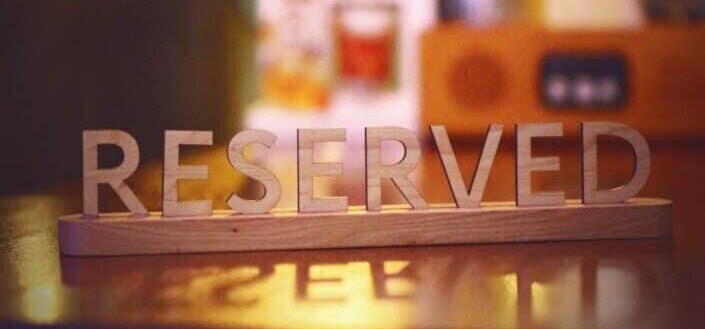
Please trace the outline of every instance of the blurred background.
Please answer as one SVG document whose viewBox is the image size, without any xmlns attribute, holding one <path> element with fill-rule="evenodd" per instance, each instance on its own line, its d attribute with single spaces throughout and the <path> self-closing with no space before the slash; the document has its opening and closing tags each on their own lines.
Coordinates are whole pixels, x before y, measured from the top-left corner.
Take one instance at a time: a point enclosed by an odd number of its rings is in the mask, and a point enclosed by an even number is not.
<svg viewBox="0 0 705 329">
<path fill-rule="evenodd" d="M 581 120 L 609 119 L 633 125 L 651 140 L 694 140 L 702 137 L 705 76 L 703 61 L 705 1 L 609 0 L 427 0 L 405 1 L 384 0 L 162 1 L 2 1 L 2 82 L 2 171 L 14 173 L 0 184 L 1 192 L 27 191 L 52 183 L 65 183 L 80 177 L 80 134 L 83 129 L 115 128 L 129 131 L 139 142 L 144 162 L 160 159 L 164 129 L 213 129 L 217 144 L 225 144 L 234 133 L 245 128 L 265 128 L 276 133 L 284 150 L 295 140 L 295 127 L 348 127 L 348 144 L 360 144 L 363 126 L 399 125 L 426 133 L 428 124 L 446 124 L 454 137 L 480 140 L 488 124 L 555 120 L 567 124 L 566 136 L 575 137 L 574 124 Z"/>
<path fill-rule="evenodd" d="M 564 122 L 565 139 L 537 143 L 538 152 L 558 153 L 563 163 L 561 174 L 537 174 L 535 189 L 565 189 L 570 197 L 579 197 L 578 126 L 581 121 L 609 120 L 629 124 L 643 133 L 652 145 L 655 169 L 644 194 L 673 198 L 687 219 L 701 214 L 698 186 L 705 134 L 705 24 L 705 1 L 609 0 L 432 0 L 113 1 L 1 1 L 2 28 L 0 145 L 2 149 L 2 194 L 45 193 L 63 196 L 80 208 L 81 131 L 85 129 L 122 129 L 132 134 L 140 145 L 141 167 L 130 184 L 149 209 L 161 210 L 161 161 L 164 129 L 214 130 L 214 147 L 186 147 L 183 161 L 210 165 L 210 180 L 182 183 L 182 198 L 211 198 L 220 209 L 231 192 L 257 198 L 262 188 L 228 167 L 224 147 L 236 132 L 249 128 L 268 129 L 279 137 L 273 150 L 253 150 L 249 157 L 274 171 L 282 182 L 284 194 L 279 207 L 296 206 L 296 128 L 347 127 L 347 142 L 321 144 L 316 157 L 345 162 L 346 177 L 316 179 L 316 194 L 348 194 L 353 205 L 363 203 L 364 126 L 401 126 L 417 131 L 427 149 L 422 167 L 413 174 L 429 202 L 451 201 L 448 186 L 436 183 L 442 176 L 439 161 L 429 142 L 428 124 L 445 124 L 469 179 L 489 123 L 505 123 L 504 139 L 489 184 L 485 200 L 513 200 L 513 125 L 520 122 Z M 608 188 L 627 182 L 632 164 L 628 147 L 615 140 L 603 143 L 600 184 Z M 124 209 L 111 190 L 104 186 L 101 193 L 104 212 Z M 114 166 L 121 161 L 121 152 L 108 147 L 101 149 L 100 166 Z M 389 143 L 384 161 L 394 161 L 402 155 L 399 145 Z M 403 202 L 393 187 L 384 189 L 386 202 Z"/>
<path fill-rule="evenodd" d="M 0 226 L 0 275 L 13 283 L 0 282 L 0 289 L 23 287 L 0 304 L 0 316 L 47 324 L 62 320 L 96 319 L 266 326 L 362 325 L 392 327 L 431 325 L 512 328 L 528 323 L 544 327 L 658 327 L 665 311 L 694 299 L 700 303 L 682 309 L 686 315 L 701 314 L 702 295 L 672 295 L 672 291 L 702 287 L 702 281 L 674 281 L 669 265 L 705 265 L 705 192 L 705 0 L 328 0 L 0 1 Z M 429 124 L 446 125 L 467 183 L 473 173 L 489 123 L 504 123 L 504 133 L 485 193 L 484 201 L 514 200 L 514 123 L 563 122 L 565 138 L 535 141 L 536 155 L 560 155 L 561 171 L 535 174 L 534 189 L 564 190 L 569 198 L 580 197 L 580 150 L 578 131 L 580 121 L 618 121 L 634 127 L 646 136 L 652 150 L 652 173 L 642 196 L 671 198 L 674 202 L 674 237 L 672 241 L 592 243 L 523 247 L 501 246 L 418 248 L 396 250 L 214 255 L 59 260 L 56 244 L 56 217 L 81 211 L 81 132 L 85 129 L 122 129 L 135 136 L 140 146 L 141 166 L 128 183 L 149 210 L 161 210 L 163 136 L 166 129 L 213 130 L 213 147 L 184 147 L 181 163 L 209 165 L 209 180 L 180 182 L 181 199 L 213 199 L 214 207 L 224 209 L 231 192 L 256 199 L 262 187 L 230 168 L 224 151 L 231 136 L 245 128 L 267 129 L 279 137 L 271 150 L 252 150 L 246 156 L 275 172 L 282 184 L 283 196 L 277 207 L 296 207 L 296 128 L 347 127 L 347 142 L 318 145 L 316 159 L 345 162 L 345 176 L 315 179 L 316 195 L 348 195 L 351 204 L 364 204 L 364 126 L 401 126 L 417 132 L 424 146 L 423 161 L 412 177 L 428 202 L 453 201 L 428 133 Z M 609 138 L 600 141 L 600 188 L 616 187 L 628 181 L 634 163 L 627 143 Z M 306 298 L 338 296 L 336 276 L 347 278 L 350 299 L 341 304 L 300 304 Z M 124 211 L 124 207 L 110 188 L 100 187 L 100 211 Z M 118 150 L 108 147 L 100 149 L 100 166 L 114 166 L 122 160 Z M 393 185 L 383 182 L 383 203 L 404 203 Z M 399 145 L 387 144 L 384 161 L 397 161 L 402 155 Z M 242 295 L 233 289 L 246 283 L 256 284 Z M 294 302 L 273 291 L 296 292 Z M 386 275 L 398 280 L 384 288 L 369 288 L 385 284 Z M 204 300 L 220 308 L 204 313 Z M 311 278 L 321 289 L 305 290 Z M 411 279 L 412 268 L 420 268 L 417 282 Z M 251 292 L 261 297 L 261 304 L 251 300 Z M 673 316 L 688 324 L 692 318 Z M 89 304 L 93 313 L 81 311 Z"/>
<path fill-rule="evenodd" d="M 425 146 L 424 161 L 413 176 L 430 202 L 450 202 L 449 187 L 437 183 L 443 172 L 429 141 L 428 124 L 446 124 L 469 181 L 489 123 L 505 123 L 504 139 L 490 179 L 485 200 L 513 200 L 513 125 L 520 122 L 564 122 L 565 139 L 537 142 L 537 153 L 559 153 L 563 165 L 560 173 L 537 173 L 535 189 L 565 189 L 569 197 L 579 197 L 579 121 L 614 120 L 633 126 L 647 136 L 654 153 L 654 171 L 644 194 L 673 198 L 677 207 L 677 229 L 689 222 L 702 230 L 699 187 L 705 132 L 705 1 L 609 0 L 428 0 L 114 1 L 2 1 L 0 14 L 3 24 L 0 66 L 3 97 L 0 144 L 2 148 L 2 194 L 45 193 L 60 195 L 80 209 L 81 131 L 85 129 L 122 129 L 132 134 L 140 145 L 141 167 L 129 183 L 150 210 L 161 209 L 161 162 L 164 129 L 214 130 L 214 147 L 187 147 L 183 161 L 210 165 L 209 181 L 182 182 L 181 198 L 212 198 L 217 208 L 225 208 L 225 199 L 233 192 L 257 198 L 262 188 L 228 167 L 224 147 L 236 132 L 249 128 L 268 129 L 279 137 L 273 150 L 253 150 L 249 157 L 274 171 L 282 182 L 284 194 L 279 207 L 296 206 L 296 128 L 347 127 L 347 142 L 319 145 L 317 158 L 345 161 L 345 177 L 316 179 L 316 194 L 349 194 L 352 204 L 363 204 L 364 126 L 401 126 L 417 131 Z M 628 181 L 632 163 L 628 146 L 617 140 L 606 140 L 601 150 L 601 185 L 612 188 Z M 107 186 L 101 190 L 103 211 L 123 210 L 122 205 Z M 107 146 L 99 156 L 102 167 L 121 162 L 120 152 Z M 399 145 L 389 143 L 384 161 L 394 161 L 402 155 Z M 385 188 L 385 202 L 402 202 L 395 188 Z"/>
</svg>

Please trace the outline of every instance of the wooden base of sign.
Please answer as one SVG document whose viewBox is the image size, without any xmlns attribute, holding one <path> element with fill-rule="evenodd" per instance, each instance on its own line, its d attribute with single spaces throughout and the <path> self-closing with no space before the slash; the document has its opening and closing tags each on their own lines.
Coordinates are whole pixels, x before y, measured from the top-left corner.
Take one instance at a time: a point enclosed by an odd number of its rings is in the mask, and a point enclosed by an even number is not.
<svg viewBox="0 0 705 329">
<path fill-rule="evenodd" d="M 158 212 L 144 218 L 131 218 L 124 214 L 106 214 L 97 219 L 83 219 L 81 214 L 61 217 L 58 224 L 61 253 L 67 255 L 124 255 L 295 249 L 452 244 L 473 243 L 646 238 L 671 236 L 672 201 L 662 199 L 634 198 L 623 204 L 584 205 L 573 199 L 564 206 L 538 207 L 516 207 L 513 202 L 498 202 L 484 203 L 480 209 L 458 209 L 449 205 L 433 205 L 429 210 L 410 210 L 402 206 L 387 206 L 380 212 L 366 212 L 363 207 L 351 207 L 347 213 L 302 214 L 291 210 L 278 210 L 266 215 L 234 215 L 228 211 L 218 212 L 206 217 L 162 218 Z"/>
</svg>

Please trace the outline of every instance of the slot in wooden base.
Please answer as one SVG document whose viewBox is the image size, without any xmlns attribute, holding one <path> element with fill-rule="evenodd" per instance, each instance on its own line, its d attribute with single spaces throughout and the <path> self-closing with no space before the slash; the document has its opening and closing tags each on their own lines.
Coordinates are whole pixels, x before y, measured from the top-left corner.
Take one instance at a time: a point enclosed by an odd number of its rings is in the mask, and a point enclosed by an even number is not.
<svg viewBox="0 0 705 329">
<path fill-rule="evenodd" d="M 380 212 L 366 212 L 363 207 L 351 207 L 347 213 L 300 214 L 292 210 L 278 210 L 266 215 L 234 215 L 229 211 L 217 212 L 208 217 L 162 218 L 158 212 L 143 218 L 130 218 L 125 214 L 106 214 L 95 220 L 83 219 L 81 215 L 64 216 L 59 219 L 59 237 L 61 253 L 67 255 L 123 255 L 266 250 L 419 245 L 504 242 L 643 238 L 671 236 L 671 201 L 662 199 L 636 198 L 621 204 L 597 205 L 583 205 L 573 199 L 564 206 L 517 208 L 513 202 L 498 202 L 484 203 L 480 209 L 458 209 L 448 205 L 434 205 L 428 210 L 410 210 L 403 206 L 387 206 Z"/>
</svg>

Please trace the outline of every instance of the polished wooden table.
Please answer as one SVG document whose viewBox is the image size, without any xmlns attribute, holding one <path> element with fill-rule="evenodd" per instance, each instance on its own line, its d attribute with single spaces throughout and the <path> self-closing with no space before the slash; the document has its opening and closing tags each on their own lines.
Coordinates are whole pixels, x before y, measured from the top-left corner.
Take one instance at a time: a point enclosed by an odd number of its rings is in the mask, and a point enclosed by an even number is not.
<svg viewBox="0 0 705 329">
<path fill-rule="evenodd" d="M 57 249 L 56 220 L 59 215 L 80 211 L 80 183 L 71 181 L 33 194 L 0 196 L 0 327 L 20 327 L 36 325 L 97 327 L 154 326 L 164 327 L 345 328 L 465 327 L 476 328 L 705 328 L 705 281 L 702 214 L 704 174 L 698 172 L 705 164 L 705 153 L 699 144 L 657 144 L 652 145 L 654 172 L 643 195 L 673 198 L 675 203 L 674 238 L 659 239 L 517 244 L 458 245 L 453 246 L 227 253 L 120 257 L 61 257 Z M 228 171 L 222 147 L 188 156 L 185 162 L 209 163 L 212 179 L 184 187 L 182 198 L 211 197 L 220 208 L 231 191 L 257 195 L 257 186 Z M 577 197 L 577 155 L 574 148 L 551 146 L 537 152 L 559 151 L 564 169 L 556 175 L 540 175 L 537 189 L 563 188 L 572 197 Z M 427 151 L 416 179 L 430 202 L 449 202 L 450 195 L 434 153 Z M 486 200 L 511 200 L 513 181 L 511 146 L 502 147 L 490 180 Z M 159 159 L 146 164 L 130 183 L 150 209 L 159 209 Z M 316 187 L 328 194 L 348 194 L 352 204 L 362 203 L 362 170 L 358 167 L 343 179 Z M 628 177 L 629 158 L 606 149 L 607 163 L 602 169 L 607 184 L 616 184 Z M 471 143 L 459 155 L 464 172 L 471 172 L 479 146 Z M 385 185 L 385 202 L 400 201 L 390 185 Z M 119 203 L 103 190 L 108 209 L 119 208 Z M 281 205 L 290 207 L 295 199 L 287 191 Z M 292 171 L 289 165 L 274 169 L 280 176 Z M 291 177 L 282 177 L 282 185 L 291 184 Z"/>
</svg>

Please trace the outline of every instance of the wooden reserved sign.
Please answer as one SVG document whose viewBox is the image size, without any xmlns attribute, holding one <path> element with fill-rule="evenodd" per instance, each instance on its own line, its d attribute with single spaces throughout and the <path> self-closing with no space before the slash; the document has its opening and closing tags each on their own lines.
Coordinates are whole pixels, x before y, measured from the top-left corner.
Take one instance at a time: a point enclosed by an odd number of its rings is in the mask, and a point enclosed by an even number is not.
<svg viewBox="0 0 705 329">
<path fill-rule="evenodd" d="M 345 142 L 345 129 L 298 129 L 298 210 L 273 210 L 281 194 L 280 182 L 271 171 L 246 161 L 242 152 L 248 145 L 255 144 L 272 147 L 277 137 L 266 130 L 244 130 L 235 135 L 228 145 L 227 156 L 232 167 L 264 185 L 266 194 L 259 200 L 247 200 L 233 193 L 226 202 L 232 210 L 213 212 L 211 200 L 179 201 L 178 196 L 178 181 L 182 179 L 207 179 L 208 167 L 179 165 L 180 145 L 212 145 L 212 131 L 166 131 L 164 144 L 163 213 L 149 213 L 125 182 L 137 169 L 139 162 L 138 143 L 128 133 L 117 130 L 83 131 L 83 214 L 65 216 L 59 219 L 60 248 L 64 255 L 119 255 L 254 250 L 293 249 L 464 243 L 659 237 L 671 234 L 671 202 L 663 199 L 633 198 L 647 182 L 650 170 L 650 151 L 646 139 L 636 130 L 622 124 L 606 122 L 586 122 L 581 125 L 582 153 L 582 200 L 566 200 L 562 191 L 532 191 L 531 172 L 560 170 L 559 157 L 533 157 L 531 146 L 533 137 L 562 137 L 564 128 L 561 123 L 516 124 L 516 201 L 510 202 L 480 203 L 503 131 L 503 125 L 490 124 L 470 188 L 466 187 L 445 128 L 437 125 L 430 128 L 455 204 L 428 205 L 408 176 L 419 163 L 421 150 L 417 136 L 407 129 L 396 127 L 365 127 L 366 206 L 349 206 L 347 196 L 314 197 L 313 177 L 343 175 L 343 163 L 313 161 L 314 143 Z M 635 156 L 633 177 L 624 186 L 607 190 L 597 189 L 597 138 L 600 134 L 623 138 L 631 145 Z M 109 184 L 128 209 L 129 213 L 99 214 L 98 184 Z M 115 168 L 98 168 L 98 145 L 111 144 L 120 148 L 124 155 L 122 163 Z M 381 179 L 391 179 L 409 204 L 381 206 Z M 380 143 L 387 140 L 396 141 L 404 147 L 405 155 L 397 164 L 381 163 Z"/>
</svg>

